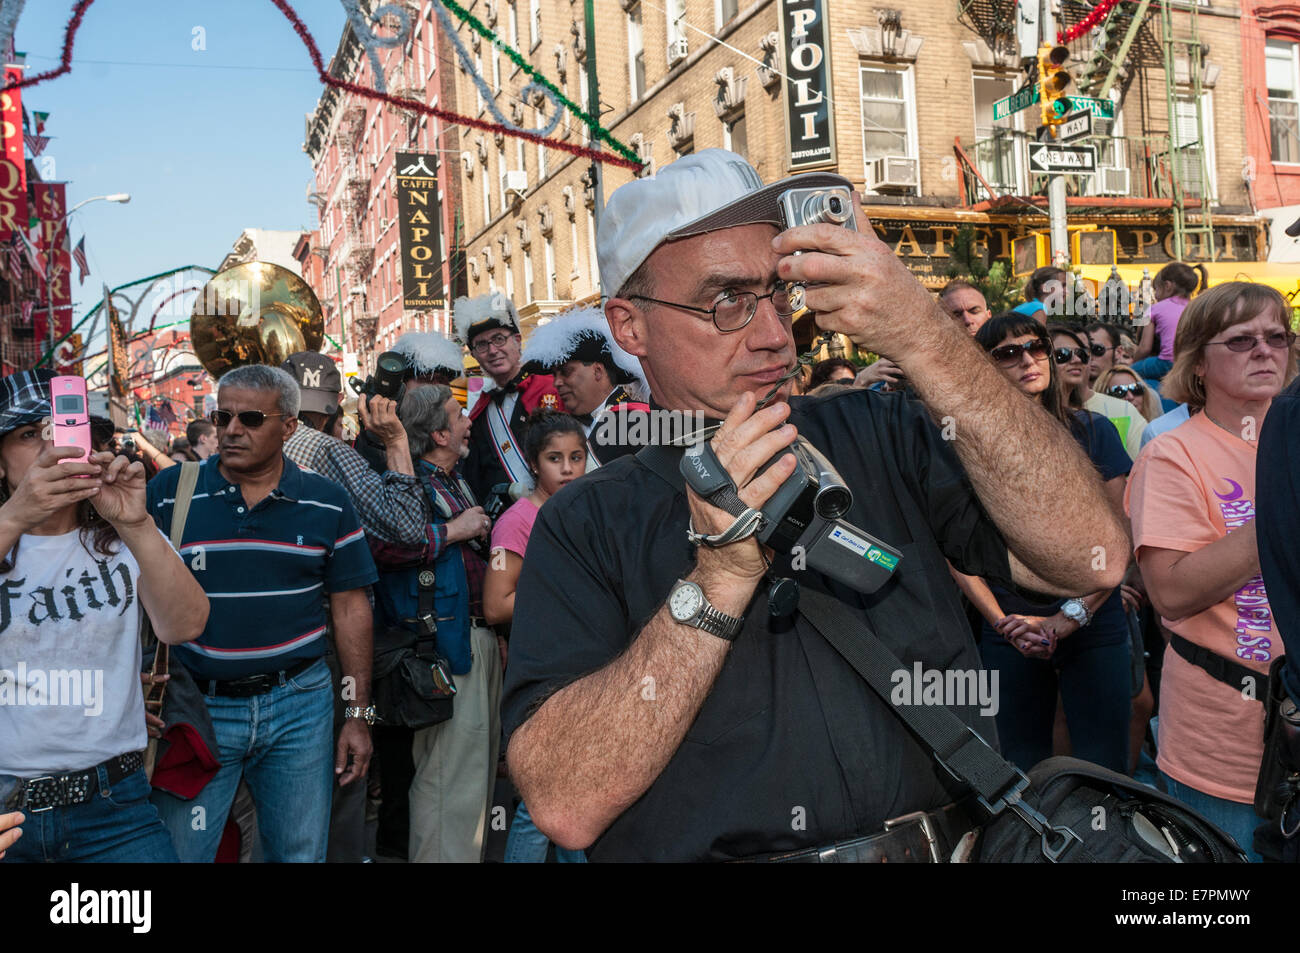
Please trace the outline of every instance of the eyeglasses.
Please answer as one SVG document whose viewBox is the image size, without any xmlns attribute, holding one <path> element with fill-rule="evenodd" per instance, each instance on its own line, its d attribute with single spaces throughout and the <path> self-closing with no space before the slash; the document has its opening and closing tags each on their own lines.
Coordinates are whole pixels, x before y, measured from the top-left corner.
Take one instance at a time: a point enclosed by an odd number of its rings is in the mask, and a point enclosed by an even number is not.
<svg viewBox="0 0 1300 953">
<path fill-rule="evenodd" d="M 1125 385 L 1112 385 L 1108 390 L 1108 394 L 1113 397 L 1126 398 L 1131 395 L 1137 395 L 1143 392 L 1143 385 L 1136 383 Z"/>
<path fill-rule="evenodd" d="M 1233 352 L 1242 353 L 1253 351 L 1261 340 L 1270 347 L 1276 349 L 1282 349 L 1290 347 L 1295 341 L 1297 336 L 1294 332 L 1288 330 L 1272 332 L 1262 338 L 1251 335 L 1240 335 L 1234 336 L 1224 341 L 1210 341 L 1206 345 L 1215 344 L 1223 345 Z"/>
<path fill-rule="evenodd" d="M 723 333 L 740 330 L 748 324 L 756 313 L 759 301 L 770 300 L 778 315 L 784 317 L 792 315 L 799 308 L 794 303 L 795 296 L 790 286 L 782 282 L 768 294 L 761 295 L 751 292 L 726 291 L 712 308 L 706 309 L 641 295 L 631 295 L 630 297 L 710 316 L 716 328 Z"/>
<path fill-rule="evenodd" d="M 210 413 L 209 418 L 214 425 L 219 428 L 226 428 L 233 418 L 237 417 L 242 426 L 249 429 L 256 429 L 261 427 L 269 417 L 281 417 L 290 416 L 282 413 L 272 414 L 266 414 L 260 411 L 252 410 L 235 413 L 225 410 L 215 410 Z"/>
<path fill-rule="evenodd" d="M 1113 346 L 1107 346 L 1095 343 L 1091 344 L 1089 349 L 1093 357 L 1102 357 L 1109 351 L 1117 350 L 1117 347 Z"/>
<path fill-rule="evenodd" d="M 487 338 L 481 338 L 470 347 L 471 354 L 480 355 L 485 354 L 492 349 L 501 349 L 511 339 L 512 335 L 504 333 L 499 333 Z"/>
<path fill-rule="evenodd" d="M 1076 358 L 1081 362 L 1085 364 L 1089 362 L 1090 356 L 1088 350 L 1081 347 L 1072 348 L 1064 347 L 1054 349 L 1054 357 L 1057 364 L 1067 364 L 1072 362 L 1072 358 Z"/>
<path fill-rule="evenodd" d="M 1027 353 L 1036 360 L 1040 360 L 1045 357 L 1049 349 L 1048 343 L 1040 339 L 1022 344 L 1014 343 L 1000 346 L 989 351 L 990 356 L 995 363 L 1004 367 L 1009 367 L 1019 362 L 1023 354 Z"/>
</svg>

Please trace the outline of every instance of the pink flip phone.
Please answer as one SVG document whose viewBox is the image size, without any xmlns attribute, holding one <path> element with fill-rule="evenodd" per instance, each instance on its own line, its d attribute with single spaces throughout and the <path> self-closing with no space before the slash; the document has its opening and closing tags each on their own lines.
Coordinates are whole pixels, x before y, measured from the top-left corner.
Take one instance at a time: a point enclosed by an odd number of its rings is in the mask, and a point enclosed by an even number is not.
<svg viewBox="0 0 1300 953">
<path fill-rule="evenodd" d="M 51 379 L 50 384 L 53 431 L 53 444 L 57 447 L 78 447 L 84 452 L 80 458 L 67 458 L 66 462 L 86 462 L 92 450 L 91 431 L 88 413 L 86 380 L 79 376 L 58 376 Z"/>
</svg>

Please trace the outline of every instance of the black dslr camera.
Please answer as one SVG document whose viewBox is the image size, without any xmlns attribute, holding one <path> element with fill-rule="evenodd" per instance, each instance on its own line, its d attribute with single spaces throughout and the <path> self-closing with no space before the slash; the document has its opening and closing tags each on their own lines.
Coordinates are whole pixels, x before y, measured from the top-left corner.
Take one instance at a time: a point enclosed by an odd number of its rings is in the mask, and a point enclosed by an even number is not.
<svg viewBox="0 0 1300 953">
<path fill-rule="evenodd" d="M 388 351 L 380 354 L 377 359 L 375 372 L 363 382 L 356 377 L 350 378 L 350 385 L 356 393 L 367 397 L 380 396 L 400 403 L 405 391 L 404 385 L 409 376 L 410 366 L 407 358 L 399 352 Z"/>
<path fill-rule="evenodd" d="M 796 469 L 763 506 L 759 514 L 756 538 L 777 552 L 794 556 L 794 569 L 808 568 L 822 573 L 862 593 L 873 593 L 889 579 L 903 555 L 899 551 L 841 518 L 852 507 L 853 495 L 831 463 L 810 443 L 800 436 L 793 445 L 762 467 L 762 473 L 787 453 L 796 457 Z M 687 483 L 696 493 L 739 517 L 745 505 L 738 500 L 735 485 L 706 441 L 688 448 L 679 465 Z"/>
</svg>

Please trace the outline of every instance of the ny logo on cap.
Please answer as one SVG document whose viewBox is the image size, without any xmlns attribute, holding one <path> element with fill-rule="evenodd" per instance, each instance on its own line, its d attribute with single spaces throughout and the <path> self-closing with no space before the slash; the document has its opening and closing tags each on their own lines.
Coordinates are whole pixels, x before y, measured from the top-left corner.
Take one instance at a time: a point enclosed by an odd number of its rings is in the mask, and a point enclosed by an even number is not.
<svg viewBox="0 0 1300 953">
<path fill-rule="evenodd" d="M 301 386 L 305 388 L 319 388 L 321 384 L 321 372 L 319 368 L 317 369 L 304 369 L 302 373 L 302 379 Z"/>
</svg>

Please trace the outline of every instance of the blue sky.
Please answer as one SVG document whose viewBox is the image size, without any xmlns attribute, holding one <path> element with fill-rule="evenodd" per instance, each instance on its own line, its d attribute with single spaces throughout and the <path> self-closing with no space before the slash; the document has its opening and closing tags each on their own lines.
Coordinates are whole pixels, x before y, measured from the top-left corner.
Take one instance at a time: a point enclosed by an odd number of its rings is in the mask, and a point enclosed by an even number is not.
<svg viewBox="0 0 1300 953">
<path fill-rule="evenodd" d="M 26 109 L 51 113 L 44 133 L 53 137 L 44 154 L 55 158 L 54 180 L 68 181 L 68 206 L 92 196 L 129 191 L 130 204 L 91 203 L 73 215 L 72 243 L 85 234 L 92 273 L 84 286 L 73 285 L 78 320 L 98 299 L 102 282 L 112 286 L 190 263 L 215 267 L 245 227 L 292 229 L 315 227 L 315 211 L 304 199 L 313 171 L 303 150 L 304 115 L 313 109 L 322 89 L 303 44 L 271 0 L 98 0 L 89 8 L 76 38 L 71 73 L 22 92 Z M 15 48 L 28 54 L 29 75 L 56 66 L 73 0 L 28 0 L 15 35 Z M 337 45 L 346 16 L 338 0 L 291 0 L 328 62 Z M 194 27 L 202 27 L 206 49 L 194 50 Z"/>
</svg>

